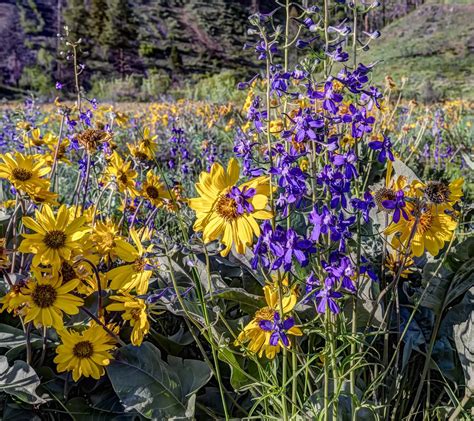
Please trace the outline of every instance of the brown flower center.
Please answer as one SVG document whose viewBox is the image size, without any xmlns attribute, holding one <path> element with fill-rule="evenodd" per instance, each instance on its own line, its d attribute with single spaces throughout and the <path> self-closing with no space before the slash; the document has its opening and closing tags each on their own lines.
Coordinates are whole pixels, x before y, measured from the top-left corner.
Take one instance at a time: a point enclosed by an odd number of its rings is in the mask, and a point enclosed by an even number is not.
<svg viewBox="0 0 474 421">
<path fill-rule="evenodd" d="M 384 211 L 388 213 L 392 212 L 393 210 L 385 208 L 382 204 L 383 201 L 388 200 L 395 200 L 396 196 L 395 192 L 394 190 L 383 187 L 382 187 L 375 192 L 374 198 L 376 203 L 379 210 L 380 211 Z"/>
<path fill-rule="evenodd" d="M 26 169 L 20 168 L 15 168 L 12 170 L 12 174 L 15 179 L 21 181 L 26 181 L 32 178 L 33 173 L 30 171 Z"/>
<path fill-rule="evenodd" d="M 35 305 L 41 308 L 46 308 L 51 307 L 55 303 L 57 296 L 57 292 L 52 285 L 36 285 L 32 294 L 32 299 Z"/>
<path fill-rule="evenodd" d="M 92 356 L 94 351 L 93 346 L 91 342 L 86 340 L 87 341 L 82 341 L 75 344 L 73 348 L 73 355 L 78 358 L 82 359 L 89 358 Z"/>
<path fill-rule="evenodd" d="M 141 315 L 142 312 L 140 308 L 135 308 L 130 311 L 131 316 L 133 319 L 138 321 L 140 319 Z"/>
<path fill-rule="evenodd" d="M 236 219 L 239 215 L 237 209 L 237 204 L 235 200 L 231 198 L 225 194 L 220 196 L 217 202 L 216 207 L 216 212 L 223 218 L 227 220 L 232 220 Z"/>
<path fill-rule="evenodd" d="M 145 259 L 141 258 L 136 259 L 133 264 L 135 272 L 139 273 L 144 271 L 146 264 L 146 263 Z"/>
<path fill-rule="evenodd" d="M 50 248 L 54 249 L 58 249 L 65 246 L 66 241 L 67 237 L 66 235 L 63 231 L 59 230 L 53 230 L 48 232 L 47 232 L 43 240 L 44 243 Z"/>
<path fill-rule="evenodd" d="M 118 178 L 119 181 L 124 184 L 127 184 L 128 180 L 127 174 L 126 173 L 122 173 Z"/>
<path fill-rule="evenodd" d="M 433 221 L 434 217 L 430 210 L 425 210 L 422 214 L 419 220 L 418 225 L 417 232 L 421 234 L 423 234 L 430 229 Z"/>
<path fill-rule="evenodd" d="M 151 185 L 146 187 L 146 193 L 148 197 L 152 199 L 156 199 L 159 198 L 159 190 L 154 186 Z"/>
<path fill-rule="evenodd" d="M 425 190 L 425 195 L 432 203 L 437 204 L 441 204 L 449 202 L 450 192 L 449 186 L 445 182 L 439 181 L 429 181 Z"/>
<path fill-rule="evenodd" d="M 264 307 L 256 312 L 255 315 L 255 319 L 259 322 L 262 320 L 273 320 L 275 312 L 275 310 L 269 307 Z"/>
<path fill-rule="evenodd" d="M 62 262 L 61 270 L 61 274 L 63 282 L 64 283 L 66 283 L 72 280 L 77 278 L 77 275 L 75 271 L 73 266 L 67 262 L 63 261 L 65 262 Z"/>
</svg>

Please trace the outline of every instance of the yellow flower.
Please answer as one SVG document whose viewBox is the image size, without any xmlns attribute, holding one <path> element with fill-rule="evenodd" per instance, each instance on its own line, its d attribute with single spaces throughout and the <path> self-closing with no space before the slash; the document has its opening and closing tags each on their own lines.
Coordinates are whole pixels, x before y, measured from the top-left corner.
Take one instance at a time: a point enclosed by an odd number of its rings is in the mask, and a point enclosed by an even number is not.
<svg viewBox="0 0 474 421">
<path fill-rule="evenodd" d="M 280 312 L 280 303 L 278 283 L 276 282 L 271 285 L 266 285 L 263 289 L 267 306 L 260 309 L 256 312 L 251 322 L 247 324 L 239 335 L 234 344 L 236 346 L 248 343 L 247 348 L 251 353 L 254 353 L 261 357 L 265 354 L 266 358 L 273 359 L 280 351 L 281 347 L 280 342 L 275 346 L 270 345 L 270 339 L 272 332 L 265 330 L 260 327 L 260 322 L 265 321 L 269 321 L 273 322 L 274 318 L 275 312 Z M 295 286 L 289 289 L 287 280 L 283 280 L 283 295 L 282 300 L 283 312 L 285 315 L 292 311 L 297 301 L 297 287 Z M 301 336 L 302 332 L 298 327 L 293 326 L 285 333 L 295 336 Z"/>
<path fill-rule="evenodd" d="M 445 242 L 450 241 L 458 223 L 449 215 L 445 213 L 446 206 L 438 206 L 431 204 L 425 205 L 419 198 L 413 202 L 408 202 L 406 207 L 408 216 L 408 221 L 401 217 L 398 223 L 393 223 L 386 228 L 385 234 L 390 235 L 395 234 L 392 240 L 392 246 L 399 250 L 407 251 L 408 246 L 413 255 L 418 257 L 422 255 L 426 249 L 431 255 L 436 256 L 443 247 Z"/>
<path fill-rule="evenodd" d="M 17 315 L 25 315 L 25 303 L 23 298 L 21 294 L 21 289 L 27 285 L 27 280 L 20 280 L 10 287 L 10 288 L 6 295 L 0 298 L 0 303 L 2 306 L 0 309 L 0 314 L 5 310 L 10 313 L 12 312 Z"/>
<path fill-rule="evenodd" d="M 272 213 L 266 210 L 270 189 L 268 176 L 257 177 L 237 187 L 240 169 L 236 160 L 232 158 L 229 163 L 226 172 L 219 163 L 214 163 L 209 173 L 202 172 L 196 187 L 200 197 L 189 200 L 190 207 L 196 211 L 196 221 L 194 225 L 194 231 L 203 231 L 203 241 L 207 243 L 220 238 L 222 243 L 226 246 L 221 252 L 221 256 L 226 256 L 234 243 L 237 252 L 243 254 L 248 246 L 252 246 L 254 235 L 260 236 L 260 229 L 256 219 L 263 220 L 272 218 Z M 240 206 L 236 199 L 240 201 Z"/>
<path fill-rule="evenodd" d="M 50 152 L 45 154 L 45 160 L 49 165 L 53 165 L 54 158 L 56 151 L 58 139 L 56 136 L 49 134 L 45 136 L 45 142 Z M 63 138 L 58 148 L 57 161 L 61 161 L 71 165 L 71 161 L 67 158 L 67 154 L 70 143 L 69 138 Z"/>
<path fill-rule="evenodd" d="M 129 167 L 133 164 L 130 161 L 126 163 L 124 161 L 116 151 L 114 151 L 110 160 L 109 164 L 107 168 L 107 174 L 109 178 L 113 178 L 116 182 L 120 192 L 126 192 L 132 196 L 136 196 L 138 193 L 135 187 L 135 180 L 137 176 L 137 172 Z"/>
<path fill-rule="evenodd" d="M 116 240 L 123 238 L 119 233 L 120 231 L 116 223 L 109 219 L 102 221 L 96 221 L 95 225 L 92 228 L 90 239 L 96 249 L 98 254 L 103 257 L 107 261 L 116 259 L 117 255 L 115 251 L 116 244 Z"/>
<path fill-rule="evenodd" d="M 70 260 L 72 252 L 81 248 L 80 240 L 84 237 L 88 228 L 83 226 L 86 219 L 82 216 L 74 219 L 65 205 L 61 205 L 55 217 L 50 205 L 44 204 L 41 211 L 36 210 L 35 213 L 36 220 L 30 217 L 23 217 L 23 224 L 28 228 L 36 232 L 32 234 L 22 234 L 25 238 L 20 245 L 18 250 L 23 253 L 32 253 L 35 255 L 32 262 L 33 266 L 37 267 L 41 264 L 50 265 L 55 269 L 59 269 L 61 265 L 61 260 Z"/>
<path fill-rule="evenodd" d="M 4 162 L 0 164 L 0 178 L 8 179 L 16 189 L 29 194 L 37 189 L 49 190 L 49 180 L 40 178 L 50 172 L 50 168 L 45 165 L 43 158 L 38 155 L 24 155 L 18 151 L 14 155 L 8 153 L 0 155 L 0 159 Z"/>
<path fill-rule="evenodd" d="M 156 143 L 157 135 L 151 136 L 150 130 L 149 126 L 144 129 L 142 140 L 141 138 L 139 145 L 141 149 L 142 150 L 143 150 L 147 157 L 151 160 L 155 157 L 158 148 L 158 144 Z"/>
<path fill-rule="evenodd" d="M 144 181 L 141 193 L 143 197 L 150 201 L 153 205 L 159 207 L 163 206 L 163 199 L 171 199 L 170 193 L 163 182 L 161 181 L 160 177 L 156 175 L 150 170 L 149 170 L 146 177 L 146 181 Z"/>
<path fill-rule="evenodd" d="M 137 248 L 123 240 L 117 240 L 115 249 L 118 256 L 122 260 L 131 264 L 117 267 L 111 270 L 107 273 L 107 277 L 111 280 L 110 288 L 122 292 L 128 292 L 135 288 L 139 295 L 145 294 L 148 289 L 148 284 L 153 271 L 149 269 L 150 265 L 149 259 L 145 258 L 145 254 L 151 250 L 152 246 L 147 249 L 144 248 L 136 231 L 132 227 L 130 234 Z"/>
<path fill-rule="evenodd" d="M 41 188 L 37 189 L 34 189 L 36 190 L 30 192 L 29 196 L 35 203 L 36 204 L 40 205 L 41 204 L 49 204 L 55 206 L 59 205 L 58 200 L 57 202 L 58 195 L 57 193 L 51 192 L 46 189 Z"/>
<path fill-rule="evenodd" d="M 23 134 L 23 142 L 24 146 L 28 148 L 32 148 L 34 146 L 40 146 L 44 144 L 44 141 L 41 135 L 40 129 L 39 128 L 35 128 L 29 132 L 30 136 L 31 134 L 31 139 L 27 132 Z"/>
<path fill-rule="evenodd" d="M 131 343 L 136 346 L 140 346 L 144 337 L 150 330 L 150 325 L 147 316 L 147 307 L 145 301 L 140 298 L 134 297 L 128 294 L 124 294 L 123 296 L 111 296 L 110 299 L 118 302 L 110 304 L 105 308 L 109 311 L 117 311 L 124 312 L 122 315 L 122 319 L 129 322 L 133 329 L 131 336 Z"/>
<path fill-rule="evenodd" d="M 394 253 L 392 251 L 387 257 L 385 262 L 385 266 L 388 270 L 395 278 L 398 274 L 401 268 L 400 277 L 406 279 L 413 272 L 413 268 L 415 264 L 411 257 L 404 257 L 403 254 L 398 252 Z M 400 267 L 404 261 L 403 269 Z"/>
<path fill-rule="evenodd" d="M 464 182 L 463 178 L 459 178 L 449 183 L 442 181 L 429 181 L 425 184 L 420 182 L 414 182 L 413 187 L 417 189 L 421 194 L 425 196 L 428 201 L 436 205 L 446 205 L 446 207 L 450 209 L 462 198 L 463 194 L 462 187 Z"/>
<path fill-rule="evenodd" d="M 72 371 L 73 380 L 77 382 L 81 376 L 98 379 L 105 373 L 104 366 L 108 366 L 112 357 L 110 351 L 114 346 L 108 333 L 100 325 L 95 325 L 82 332 L 76 332 L 72 330 L 63 330 L 58 332 L 62 342 L 56 349 L 57 356 L 53 359 L 57 366 L 57 372 Z"/>
<path fill-rule="evenodd" d="M 82 299 L 69 293 L 74 290 L 79 283 L 79 280 L 74 280 L 63 284 L 59 276 L 43 276 L 40 272 L 35 270 L 34 275 L 35 279 L 29 280 L 25 286 L 21 289 L 21 293 L 15 302 L 20 301 L 25 304 L 26 312 L 25 323 L 32 321 L 37 326 L 53 327 L 60 330 L 63 326 L 63 312 L 70 315 L 79 314 L 79 307 L 84 304 Z"/>
</svg>

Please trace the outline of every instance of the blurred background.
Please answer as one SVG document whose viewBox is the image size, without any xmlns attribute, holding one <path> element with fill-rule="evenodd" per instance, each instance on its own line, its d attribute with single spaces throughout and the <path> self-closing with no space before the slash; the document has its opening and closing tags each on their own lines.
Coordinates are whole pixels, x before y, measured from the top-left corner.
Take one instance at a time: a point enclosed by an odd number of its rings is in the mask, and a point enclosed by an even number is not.
<svg viewBox="0 0 474 421">
<path fill-rule="evenodd" d="M 65 39 L 56 35 L 65 35 L 64 26 L 68 27 L 69 39 L 80 40 L 79 63 L 83 67 L 81 82 L 91 96 L 110 101 L 150 101 L 164 95 L 221 101 L 232 99 L 237 82 L 253 75 L 259 70 L 254 51 L 242 49 L 247 41 L 247 17 L 255 11 L 270 12 L 278 5 L 272 0 L 54 0 L 1 0 L 0 8 L 0 99 L 11 100 L 33 94 L 36 98 L 48 100 L 55 97 L 55 85 L 58 80 L 67 88 L 73 87 L 73 74 L 65 50 Z M 406 76 L 405 97 L 428 103 L 448 99 L 474 99 L 474 1 L 387 0 L 362 18 L 359 28 L 375 37 L 363 60 L 366 64 L 379 61 L 374 74 L 377 83 L 383 84 L 389 74 L 397 84 Z M 306 56 L 317 55 L 319 40 L 314 40 L 311 47 L 299 50 L 291 60 L 298 60 Z M 337 25 L 345 14 L 346 2 L 338 0 L 338 13 L 331 17 L 332 24 Z M 320 6 L 320 2 L 306 1 L 306 4 Z"/>
</svg>

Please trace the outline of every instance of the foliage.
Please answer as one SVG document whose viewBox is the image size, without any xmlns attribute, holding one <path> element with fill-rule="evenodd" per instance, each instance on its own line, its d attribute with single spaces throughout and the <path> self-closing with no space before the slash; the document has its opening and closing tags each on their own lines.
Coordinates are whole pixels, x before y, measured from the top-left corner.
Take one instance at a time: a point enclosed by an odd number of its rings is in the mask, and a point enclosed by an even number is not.
<svg viewBox="0 0 474 421">
<path fill-rule="evenodd" d="M 194 80 L 180 90 L 166 71 L 150 71 L 146 78 L 123 68 L 105 82 L 101 74 L 91 77 L 92 91 L 86 91 L 84 60 L 96 60 L 106 50 L 87 52 L 88 41 L 78 42 L 74 28 L 64 33 L 62 49 L 73 78 L 56 81 L 54 102 L 41 105 L 32 100 L 1 107 L 0 134 L 0 409 L 3 419 L 325 419 L 471 419 L 474 353 L 472 336 L 474 256 L 472 102 L 457 100 L 425 105 L 405 100 L 405 81 L 386 77 L 384 87 L 371 83 L 376 67 L 364 66 L 366 49 L 378 36 L 355 29 L 375 7 L 375 3 L 325 3 L 319 8 L 282 6 L 276 14 L 258 13 L 250 16 L 247 49 L 253 51 L 262 68 L 246 80 L 232 70 Z M 208 4 L 198 16 L 191 15 L 193 3 L 177 9 L 186 12 L 181 18 L 197 30 L 207 47 L 200 57 L 220 49 L 198 29 L 214 16 Z M 99 16 L 100 2 L 94 2 L 94 17 L 110 23 L 120 15 L 132 18 L 125 2 Z M 139 47 L 125 32 L 109 44 L 111 57 L 121 50 Z M 37 67 L 23 86 L 53 84 L 40 79 Z M 176 69 L 186 65 L 186 58 L 176 46 L 173 62 Z M 143 61 L 160 54 L 147 47 L 141 49 Z M 47 54 L 42 54 L 42 67 L 53 66 Z M 139 44 L 150 45 L 138 28 Z M 92 36 L 110 36 L 111 27 Z M 167 38 L 171 45 L 180 45 L 180 40 Z M 335 27 L 329 15 L 342 20 Z"/>
</svg>

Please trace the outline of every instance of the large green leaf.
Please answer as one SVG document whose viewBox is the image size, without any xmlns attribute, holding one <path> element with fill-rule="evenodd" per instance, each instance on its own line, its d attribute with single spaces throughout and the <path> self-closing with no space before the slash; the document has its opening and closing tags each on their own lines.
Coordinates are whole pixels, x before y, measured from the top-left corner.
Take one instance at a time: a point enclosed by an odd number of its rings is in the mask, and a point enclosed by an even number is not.
<svg viewBox="0 0 474 421">
<path fill-rule="evenodd" d="M 4 356 L 0 356 L 0 391 L 1 391 L 16 397 L 27 403 L 34 404 L 40 404 L 46 402 L 43 398 L 37 395 L 36 389 L 40 384 L 40 380 L 33 368 L 23 361 L 19 360 L 14 362 L 13 366 L 9 367 L 8 359 Z"/>
<path fill-rule="evenodd" d="M 0 348 L 14 348 L 26 344 L 26 338 L 25 333 L 21 330 L 5 324 L 0 324 Z M 35 335 L 31 335 L 30 342 L 41 341 L 41 337 Z"/>
<path fill-rule="evenodd" d="M 120 349 L 117 358 L 106 368 L 114 389 L 127 411 L 136 411 L 145 417 L 151 419 L 192 418 L 194 413 L 195 394 L 209 379 L 211 374 L 210 370 L 204 362 L 195 360 L 182 360 L 171 356 L 170 365 L 163 361 L 159 349 L 150 343 L 146 342 L 139 347 L 129 345 Z"/>
</svg>

